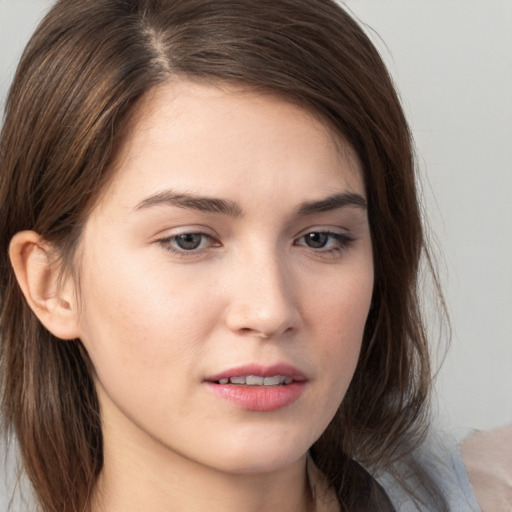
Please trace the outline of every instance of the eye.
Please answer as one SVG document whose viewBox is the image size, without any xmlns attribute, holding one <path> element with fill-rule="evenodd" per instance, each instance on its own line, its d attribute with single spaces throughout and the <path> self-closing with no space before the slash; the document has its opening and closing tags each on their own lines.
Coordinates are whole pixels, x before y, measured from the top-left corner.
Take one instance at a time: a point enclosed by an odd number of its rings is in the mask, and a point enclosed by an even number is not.
<svg viewBox="0 0 512 512">
<path fill-rule="evenodd" d="M 306 245 L 312 248 L 318 249 L 323 248 L 328 244 L 330 237 L 329 233 L 323 232 L 313 232 L 308 234 L 304 236 L 304 240 Z"/>
<path fill-rule="evenodd" d="M 338 251 L 347 247 L 353 240 L 350 236 L 344 234 L 327 231 L 314 231 L 308 233 L 297 239 L 296 244 L 306 246 L 312 249 L 319 250 L 323 252 Z"/>
<path fill-rule="evenodd" d="M 199 233 L 186 233 L 173 237 L 171 240 L 174 245 L 183 250 L 189 251 L 190 250 L 194 250 L 204 246 L 207 238 L 206 235 Z"/>
<path fill-rule="evenodd" d="M 183 233 L 159 240 L 158 243 L 170 252 L 175 253 L 182 253 L 180 254 L 198 252 L 204 249 L 207 249 L 212 246 L 214 242 L 211 236 L 205 233 L 195 232 L 190 232 L 186 233 Z"/>
</svg>

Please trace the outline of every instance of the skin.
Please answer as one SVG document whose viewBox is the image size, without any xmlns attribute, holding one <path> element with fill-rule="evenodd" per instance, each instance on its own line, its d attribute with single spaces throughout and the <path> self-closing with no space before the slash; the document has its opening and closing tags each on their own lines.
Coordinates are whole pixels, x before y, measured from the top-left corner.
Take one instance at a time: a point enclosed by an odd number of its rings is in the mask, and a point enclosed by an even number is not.
<svg viewBox="0 0 512 512">
<path fill-rule="evenodd" d="M 298 214 L 301 205 L 348 193 L 365 198 L 361 169 L 352 150 L 333 138 L 329 130 L 305 110 L 276 98 L 234 88 L 179 82 L 157 88 L 144 102 L 120 158 L 114 179 L 90 214 L 81 239 L 78 262 L 80 283 L 66 299 L 69 337 L 77 335 L 85 345 L 94 366 L 103 424 L 105 462 L 96 498 L 96 510 L 121 511 L 296 511 L 312 507 L 306 477 L 306 452 L 325 429 L 342 400 L 355 369 L 373 289 L 373 259 L 366 207 L 355 204 Z M 294 403 L 274 411 L 249 411 L 212 393 L 204 381 L 208 376 L 248 363 L 267 365 L 286 363 L 298 368 L 307 379 L 301 396 Z M 233 206 L 230 212 L 210 212 L 154 200 L 169 192 L 226 200 Z M 197 249 L 183 250 L 175 236 L 202 232 Z M 321 231 L 335 234 L 319 236 L 324 246 L 311 246 Z"/>
</svg>

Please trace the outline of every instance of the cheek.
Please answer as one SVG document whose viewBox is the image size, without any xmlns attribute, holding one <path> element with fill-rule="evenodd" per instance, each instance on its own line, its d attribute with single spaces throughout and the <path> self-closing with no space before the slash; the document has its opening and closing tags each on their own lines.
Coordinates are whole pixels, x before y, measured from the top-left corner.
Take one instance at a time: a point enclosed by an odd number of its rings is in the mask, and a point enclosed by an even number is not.
<svg viewBox="0 0 512 512">
<path fill-rule="evenodd" d="M 209 290 L 200 290 L 200 281 L 190 282 L 177 275 L 166 274 L 164 267 L 148 266 L 129 258 L 124 261 L 118 259 L 113 263 L 94 267 L 94 274 L 84 273 L 82 285 L 82 340 L 91 358 L 99 378 L 112 379 L 117 373 L 127 381 L 144 379 L 156 382 L 159 378 L 158 368 L 166 367 L 173 369 L 180 364 L 186 366 L 197 357 L 202 348 L 200 340 L 211 329 L 214 313 L 210 307 L 199 317 L 196 312 L 202 308 L 202 303 L 210 301 Z"/>
<path fill-rule="evenodd" d="M 346 267 L 328 276 L 324 281 L 326 286 L 308 286 L 311 291 L 305 308 L 310 312 L 305 314 L 311 324 L 324 333 L 323 339 L 329 340 L 337 346 L 357 343 L 361 339 L 370 307 L 373 291 L 373 269 L 370 260 L 365 264 Z M 345 342 L 336 344 L 334 340 L 339 340 Z"/>
<path fill-rule="evenodd" d="M 331 404 L 337 408 L 341 402 L 353 376 L 356 367 L 360 352 L 364 330 L 371 303 L 373 288 L 373 272 L 371 262 L 354 271 L 346 272 L 338 278 L 330 280 L 331 284 L 323 293 L 318 293 L 311 297 L 309 308 L 311 312 L 309 321 L 314 327 L 316 343 L 315 348 L 320 359 L 325 378 L 326 396 L 330 397 Z"/>
<path fill-rule="evenodd" d="M 205 347 L 204 338 L 211 329 L 211 317 L 205 314 L 198 318 L 197 311 L 201 306 L 202 300 L 198 289 L 176 275 L 166 275 L 163 268 L 145 268 L 130 260 L 124 262 L 117 260 L 116 265 L 104 265 L 92 275 L 84 274 L 82 297 L 83 305 L 83 342 L 93 364 L 104 420 L 126 426 L 125 417 L 144 431 L 151 431 L 151 425 L 173 425 L 177 416 L 185 420 L 191 413 L 189 401 L 198 370 L 196 362 L 202 358 Z M 134 268 L 140 269 L 137 273 L 132 272 Z"/>
</svg>

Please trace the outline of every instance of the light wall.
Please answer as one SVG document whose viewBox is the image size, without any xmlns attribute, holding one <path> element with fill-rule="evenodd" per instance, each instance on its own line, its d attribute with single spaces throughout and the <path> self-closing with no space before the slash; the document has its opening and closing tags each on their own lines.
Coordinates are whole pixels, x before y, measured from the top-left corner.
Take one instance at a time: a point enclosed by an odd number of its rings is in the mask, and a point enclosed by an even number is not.
<svg viewBox="0 0 512 512">
<path fill-rule="evenodd" d="M 512 2 L 508 0 L 473 1 L 469 0 L 347 0 L 348 7 L 368 25 L 368 32 L 381 51 L 397 83 L 414 134 L 426 201 L 426 210 L 443 256 L 440 267 L 453 327 L 452 344 L 439 377 L 438 388 L 441 423 L 456 429 L 465 427 L 486 428 L 512 422 L 512 40 Z"/>
<path fill-rule="evenodd" d="M 438 389 L 441 423 L 453 429 L 468 427 L 485 428 L 512 422 L 512 93 L 512 2 L 508 0 L 471 1 L 467 0 L 347 0 L 348 7 L 368 25 L 367 30 L 385 58 L 396 81 L 415 136 L 427 211 L 442 254 L 441 273 L 452 319 L 453 333 L 452 345 L 439 378 Z M 52 3 L 46 0 L 0 0 L 0 104 L 4 97 L 22 48 L 43 12 Z"/>
</svg>

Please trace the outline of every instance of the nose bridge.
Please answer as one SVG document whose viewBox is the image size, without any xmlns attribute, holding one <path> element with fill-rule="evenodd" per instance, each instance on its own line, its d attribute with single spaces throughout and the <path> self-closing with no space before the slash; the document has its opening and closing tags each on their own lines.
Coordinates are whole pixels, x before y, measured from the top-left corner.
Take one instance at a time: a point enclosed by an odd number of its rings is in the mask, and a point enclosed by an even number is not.
<svg viewBox="0 0 512 512">
<path fill-rule="evenodd" d="M 263 337 L 272 337 L 297 328 L 299 317 L 294 291 L 294 285 L 290 269 L 285 256 L 278 249 L 270 244 L 264 246 L 260 244 L 254 244 L 236 258 L 232 269 L 231 290 L 231 299 L 227 317 L 227 322 L 230 329 L 234 331 L 250 332 Z"/>
</svg>

